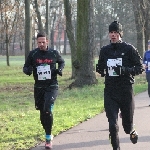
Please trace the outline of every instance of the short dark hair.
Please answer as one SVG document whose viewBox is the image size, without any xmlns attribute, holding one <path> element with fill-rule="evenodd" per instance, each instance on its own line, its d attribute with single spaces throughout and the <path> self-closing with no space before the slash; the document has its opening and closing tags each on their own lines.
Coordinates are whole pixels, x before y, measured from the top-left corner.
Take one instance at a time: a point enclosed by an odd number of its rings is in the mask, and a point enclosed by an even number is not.
<svg viewBox="0 0 150 150">
<path fill-rule="evenodd" d="M 47 36 L 45 32 L 39 32 L 37 35 L 37 39 L 40 37 L 46 37 L 47 40 Z"/>
</svg>

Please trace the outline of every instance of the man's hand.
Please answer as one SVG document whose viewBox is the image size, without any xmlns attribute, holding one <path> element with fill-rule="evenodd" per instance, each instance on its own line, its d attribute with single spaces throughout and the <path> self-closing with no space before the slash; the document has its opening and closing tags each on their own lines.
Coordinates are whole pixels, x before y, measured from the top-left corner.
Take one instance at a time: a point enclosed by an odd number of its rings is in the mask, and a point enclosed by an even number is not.
<svg viewBox="0 0 150 150">
<path fill-rule="evenodd" d="M 113 67 L 114 71 L 119 75 L 127 75 L 131 74 L 133 76 L 140 74 L 143 74 L 141 73 L 145 70 L 143 68 L 133 67 L 129 68 L 131 67 L 118 66 L 117 67 Z"/>
<path fill-rule="evenodd" d="M 122 71 L 121 70 L 121 66 L 115 66 L 111 68 L 115 70 L 113 71 L 115 71 L 117 75 L 121 75 Z"/>
<path fill-rule="evenodd" d="M 62 70 L 61 69 L 57 69 L 55 70 L 56 74 L 57 74 L 61 76 L 62 76 Z"/>
<path fill-rule="evenodd" d="M 147 67 L 149 66 L 145 65 L 145 69 L 149 68 Z"/>
<path fill-rule="evenodd" d="M 102 75 L 100 76 L 103 77 L 107 74 L 104 73 L 104 69 L 102 72 L 99 68 L 99 66 L 100 65 L 96 64 L 96 72 L 97 72 Z"/>
<path fill-rule="evenodd" d="M 133 68 L 126 67 L 117 65 L 118 66 L 114 66 L 113 68 L 117 75 L 120 75 L 129 74 L 135 70 L 132 70 Z"/>
<path fill-rule="evenodd" d="M 25 74 L 30 76 L 31 75 L 33 70 L 32 66 L 28 66 L 30 67 L 23 67 L 23 71 Z"/>
</svg>

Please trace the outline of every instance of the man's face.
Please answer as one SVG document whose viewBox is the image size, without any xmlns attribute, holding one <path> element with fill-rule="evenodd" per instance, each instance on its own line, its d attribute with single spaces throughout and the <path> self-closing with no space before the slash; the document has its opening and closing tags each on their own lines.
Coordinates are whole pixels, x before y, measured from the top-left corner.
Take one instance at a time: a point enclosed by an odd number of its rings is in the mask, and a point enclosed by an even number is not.
<svg viewBox="0 0 150 150">
<path fill-rule="evenodd" d="M 38 37 L 37 42 L 38 48 L 41 50 L 47 50 L 48 43 L 48 39 L 47 41 L 46 37 Z"/>
<path fill-rule="evenodd" d="M 115 43 L 119 41 L 121 38 L 120 39 L 120 34 L 119 33 L 115 31 L 111 31 L 110 33 L 109 31 L 109 37 L 111 41 L 111 43 Z"/>
</svg>

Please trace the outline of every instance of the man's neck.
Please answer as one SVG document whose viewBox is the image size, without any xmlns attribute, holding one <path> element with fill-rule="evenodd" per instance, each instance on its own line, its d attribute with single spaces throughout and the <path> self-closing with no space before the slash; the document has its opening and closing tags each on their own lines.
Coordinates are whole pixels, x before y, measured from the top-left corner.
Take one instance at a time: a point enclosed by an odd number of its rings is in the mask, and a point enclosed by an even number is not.
<svg viewBox="0 0 150 150">
<path fill-rule="evenodd" d="M 110 42 L 115 44 L 116 43 L 121 43 L 122 41 L 123 40 L 119 40 L 116 42 L 111 42 L 110 40 Z"/>
</svg>

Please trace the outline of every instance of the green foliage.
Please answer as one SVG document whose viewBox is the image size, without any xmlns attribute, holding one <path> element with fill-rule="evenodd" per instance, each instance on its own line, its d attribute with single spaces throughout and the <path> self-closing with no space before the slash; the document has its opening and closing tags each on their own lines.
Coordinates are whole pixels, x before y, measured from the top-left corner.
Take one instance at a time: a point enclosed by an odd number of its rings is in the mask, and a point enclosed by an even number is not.
<svg viewBox="0 0 150 150">
<path fill-rule="evenodd" d="M 0 56 L 1 61 L 0 68 L 1 66 L 0 79 L 0 126 L 0 149 L 3 150 L 11 149 L 12 150 L 26 150 L 40 142 L 44 140 L 44 131 L 40 123 L 39 116 L 39 112 L 35 110 L 34 106 L 33 91 L 33 76 L 27 76 L 22 73 L 22 68 L 24 61 L 24 57 L 10 57 L 10 61 L 11 67 L 6 66 L 4 57 Z M 66 87 L 73 81 L 70 79 L 71 75 L 71 62 L 69 56 L 64 56 L 66 64 L 62 77 L 58 77 L 60 89 L 58 98 L 57 98 L 54 109 L 54 123 L 52 132 L 54 136 L 78 124 L 95 116 L 103 111 L 103 99 L 104 79 L 97 76 L 99 84 L 90 86 L 86 86 L 82 88 L 77 88 L 70 90 Z M 136 83 L 134 87 L 135 93 L 137 93 L 147 90 L 147 85 L 144 75 L 136 77 Z"/>
</svg>

